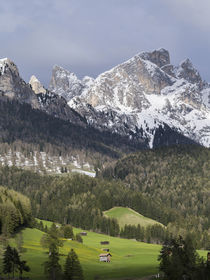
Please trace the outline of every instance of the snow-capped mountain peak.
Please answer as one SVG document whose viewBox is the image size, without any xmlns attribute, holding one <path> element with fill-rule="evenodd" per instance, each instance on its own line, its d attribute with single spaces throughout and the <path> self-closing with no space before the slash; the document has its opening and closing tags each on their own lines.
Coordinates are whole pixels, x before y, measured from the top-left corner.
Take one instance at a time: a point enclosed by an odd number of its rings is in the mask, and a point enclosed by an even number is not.
<svg viewBox="0 0 210 280">
<path fill-rule="evenodd" d="M 4 59 L 0 59 L 0 71 L 1 75 L 4 74 L 5 69 L 6 65 L 7 61 L 8 63 L 8 58 L 2 58 Z"/>
<path fill-rule="evenodd" d="M 170 64 L 170 57 L 169 53 L 166 49 L 162 48 L 155 50 L 151 52 L 143 52 L 138 55 L 143 59 L 151 62 L 155 64 L 159 67 L 161 68 L 163 66 Z"/>
<path fill-rule="evenodd" d="M 180 63 L 179 68 L 178 66 L 176 74 L 178 78 L 183 78 L 189 82 L 195 84 L 200 84 L 202 83 L 202 79 L 197 69 L 193 66 L 192 62 L 188 59 L 185 59 L 184 61 Z"/>
<path fill-rule="evenodd" d="M 86 78 L 81 81 L 74 76 L 74 80 L 77 86 L 75 92 L 71 82 L 66 91 L 72 93 L 68 96 L 69 106 L 86 118 L 88 123 L 100 129 L 107 129 L 131 137 L 142 137 L 148 139 L 150 147 L 153 147 L 156 132 L 159 127 L 169 127 L 173 130 L 205 146 L 210 147 L 210 85 L 203 81 L 198 71 L 189 59 L 184 60 L 179 66 L 170 65 L 170 56 L 167 50 L 162 48 L 151 52 L 139 53 L 130 59 L 99 75 L 95 80 L 90 79 L 88 83 L 85 83 Z M 53 90 L 58 93 L 56 86 Z M 65 97 L 65 91 L 61 94 Z"/>
<path fill-rule="evenodd" d="M 49 90 L 59 95 L 60 96 L 62 96 L 68 101 L 75 96 L 80 95 L 82 90 L 84 86 L 82 81 L 76 77 L 75 73 L 70 72 L 59 66 L 55 65 L 53 68 L 52 73 L 51 82 L 50 80 Z"/>
<path fill-rule="evenodd" d="M 18 69 L 16 65 L 15 65 L 13 61 L 12 61 L 8 58 L 2 58 L 4 59 L 0 59 L 0 74 L 2 75 L 6 73 L 7 69 L 9 69 L 14 73 L 16 74 L 14 75 L 19 75 Z"/>
</svg>

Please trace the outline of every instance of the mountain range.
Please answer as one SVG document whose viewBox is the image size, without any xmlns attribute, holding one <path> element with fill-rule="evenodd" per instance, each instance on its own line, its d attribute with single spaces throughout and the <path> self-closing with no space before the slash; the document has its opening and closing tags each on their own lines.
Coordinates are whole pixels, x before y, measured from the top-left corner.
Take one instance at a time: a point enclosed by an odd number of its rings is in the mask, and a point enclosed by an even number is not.
<svg viewBox="0 0 210 280">
<path fill-rule="evenodd" d="M 49 90 L 65 98 L 71 108 L 76 111 L 87 120 L 87 123 L 103 130 L 105 129 L 124 135 L 129 135 L 130 139 L 134 137 L 147 139 L 150 148 L 155 147 L 155 136 L 156 132 L 160 127 L 164 128 L 168 127 L 186 137 L 206 147 L 210 147 L 210 84 L 204 81 L 189 59 L 184 60 L 179 66 L 170 65 L 170 56 L 168 51 L 164 49 L 159 49 L 151 52 L 144 52 L 136 55 L 127 61 L 101 74 L 95 79 L 89 77 L 79 80 L 76 75 L 58 66 L 54 66 L 50 83 Z"/>
<path fill-rule="evenodd" d="M 8 132 L 2 124 L 1 127 L 1 142 L 16 140 L 19 134 L 16 130 L 20 123 L 26 129 L 31 129 L 33 137 L 29 137 L 29 130 L 25 135 L 24 141 L 33 141 L 32 139 L 53 143 L 59 146 L 61 142 L 67 146 L 68 141 L 72 149 L 76 142 L 77 149 L 83 149 L 85 139 L 89 147 L 97 146 L 97 152 L 105 149 L 108 154 L 117 152 L 134 151 L 138 149 L 143 149 L 180 144 L 196 144 L 210 147 L 210 84 L 204 81 L 188 58 L 177 66 L 171 65 L 169 52 L 163 48 L 154 51 L 139 53 L 127 61 L 101 74 L 95 79 L 86 76 L 81 80 L 73 73 L 57 65 L 53 67 L 51 80 L 47 90 L 33 74 L 28 84 L 21 78 L 17 66 L 9 59 L 5 58 L 0 60 L 0 102 L 7 102 L 0 106 L 2 123 L 9 123 L 4 115 L 6 110 L 8 115 L 17 113 L 16 126 Z M 36 120 L 40 114 L 40 125 L 41 129 L 39 132 L 39 124 L 33 124 L 35 130 L 30 125 L 27 118 L 24 119 L 24 114 L 18 114 L 27 103 L 31 108 L 28 117 Z M 12 110 L 8 108 L 8 101 L 18 108 Z M 63 128 L 57 129 L 51 129 L 59 126 Z M 43 137 L 45 130 L 47 134 Z M 47 122 L 50 122 L 49 128 Z"/>
</svg>

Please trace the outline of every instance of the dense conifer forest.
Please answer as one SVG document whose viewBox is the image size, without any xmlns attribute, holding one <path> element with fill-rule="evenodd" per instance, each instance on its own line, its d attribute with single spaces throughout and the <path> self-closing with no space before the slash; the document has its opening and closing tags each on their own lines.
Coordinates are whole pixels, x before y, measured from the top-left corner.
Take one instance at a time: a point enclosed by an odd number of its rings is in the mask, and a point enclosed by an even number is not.
<svg viewBox="0 0 210 280">
<path fill-rule="evenodd" d="M 13 233 L 14 233 L 15 230 L 21 226 L 30 226 L 32 222 L 32 217 L 30 199 L 25 196 L 13 190 L 10 190 L 7 188 L 0 186 L 0 231 L 4 236 L 8 236 Z"/>
<path fill-rule="evenodd" d="M 209 234 L 210 222 L 210 175 L 209 171 L 210 167 L 210 150 L 206 148 L 197 146 L 174 146 L 176 147 L 164 148 L 147 151 L 141 151 L 118 160 L 115 164 L 111 164 L 104 169 L 101 175 L 105 178 L 119 180 L 125 184 L 131 190 L 138 191 L 144 196 L 152 198 L 157 203 L 163 203 L 166 207 L 181 213 L 182 218 L 176 218 L 173 222 L 168 225 L 173 232 L 179 233 L 178 227 L 184 228 L 188 231 L 195 231 L 194 233 L 200 232 L 206 236 Z"/>
<path fill-rule="evenodd" d="M 115 236 L 120 236 L 144 241 L 161 243 L 166 239 L 173 236 L 185 235 L 190 233 L 195 243 L 197 248 L 210 248 L 209 223 L 210 212 L 209 191 L 209 162 L 210 157 L 209 150 L 201 147 L 190 147 L 164 148 L 151 151 L 144 151 L 128 156 L 105 168 L 95 179 L 82 175 L 42 175 L 29 171 L 25 171 L 12 167 L 0 167 L 0 184 L 7 186 L 23 193 L 31 199 L 32 212 L 35 217 L 59 222 L 64 224 L 68 223 L 74 226 L 109 234 Z M 102 212 L 115 206 L 129 207 L 145 216 L 156 220 L 164 224 L 165 228 L 156 225 L 146 229 L 138 226 L 130 226 L 120 229 L 116 220 L 104 217 Z"/>
<path fill-rule="evenodd" d="M 94 154 L 96 159 L 100 156 L 101 160 L 104 157 L 113 158 L 117 158 L 123 154 L 121 153 L 135 151 L 146 147 L 148 143 L 140 142 L 135 140 L 131 141 L 128 137 L 124 137 L 110 132 L 100 132 L 100 131 L 90 127 L 84 122 L 84 126 L 77 125 L 49 115 L 42 111 L 33 109 L 29 104 L 24 103 L 22 104 L 15 100 L 11 100 L 0 96 L 0 118 L 1 128 L 0 143 L 8 143 L 11 147 L 14 143 L 17 150 L 23 149 L 29 152 L 34 150 L 41 151 L 51 152 L 51 154 L 71 154 L 82 150 L 84 154 Z"/>
</svg>

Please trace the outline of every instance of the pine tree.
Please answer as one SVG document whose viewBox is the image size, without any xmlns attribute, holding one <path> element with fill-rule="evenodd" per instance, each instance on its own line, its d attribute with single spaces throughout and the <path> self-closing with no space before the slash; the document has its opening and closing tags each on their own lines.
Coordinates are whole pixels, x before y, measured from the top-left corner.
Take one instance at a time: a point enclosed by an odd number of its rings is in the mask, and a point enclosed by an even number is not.
<svg viewBox="0 0 210 280">
<path fill-rule="evenodd" d="M 76 241 L 82 243 L 83 243 L 83 240 L 80 234 L 76 234 Z"/>
<path fill-rule="evenodd" d="M 62 271 L 61 269 L 61 265 L 59 263 L 59 258 L 58 249 L 54 243 L 52 243 L 49 249 L 49 256 L 48 261 L 45 262 L 44 265 L 45 274 L 50 278 L 48 279 L 55 280 L 59 279 L 60 276 Z"/>
<path fill-rule="evenodd" d="M 58 230 L 55 224 L 56 223 L 53 223 L 50 228 L 49 231 L 49 233 L 52 237 L 57 238 L 58 236 Z"/>
<path fill-rule="evenodd" d="M 66 259 L 66 261 L 64 265 L 64 280 L 72 280 L 73 278 L 73 263 L 72 258 L 70 253 L 69 253 Z"/>
<path fill-rule="evenodd" d="M 25 260 L 21 261 L 21 259 L 18 264 L 19 276 L 20 279 L 22 279 L 23 270 L 24 271 L 29 272 L 30 271 L 30 267 L 27 265 Z"/>
<path fill-rule="evenodd" d="M 74 239 L 73 229 L 72 226 L 68 225 L 65 225 L 64 228 L 64 238 L 65 238 L 69 239 L 67 238 L 71 239 L 69 238 Z"/>
<path fill-rule="evenodd" d="M 8 274 L 8 278 L 10 275 L 10 274 L 12 271 L 13 264 L 12 259 L 13 254 L 12 249 L 9 245 L 8 245 L 4 253 L 3 260 L 3 272 L 4 274 Z"/>
<path fill-rule="evenodd" d="M 177 240 L 172 240 L 167 244 L 162 247 L 158 260 L 160 261 L 159 269 L 164 273 L 165 277 L 164 279 L 172 280 L 183 279 L 192 279 L 190 280 L 199 279 L 206 279 L 202 277 L 203 273 L 202 271 L 203 267 L 202 263 L 203 261 L 198 255 L 196 251 L 190 236 L 187 236 L 185 241 L 180 236 Z"/>
<path fill-rule="evenodd" d="M 65 265 L 64 268 L 64 279 L 67 280 L 84 280 L 82 268 L 81 266 L 77 255 L 73 249 L 72 248 L 68 255 L 66 259 Z"/>
<path fill-rule="evenodd" d="M 18 265 L 20 262 L 20 257 L 18 252 L 16 248 L 12 248 L 12 269 L 13 279 L 14 277 L 16 269 L 17 271 Z"/>
<path fill-rule="evenodd" d="M 39 225 L 39 229 L 42 231 L 44 231 L 44 226 L 42 221 L 40 221 Z"/>
</svg>

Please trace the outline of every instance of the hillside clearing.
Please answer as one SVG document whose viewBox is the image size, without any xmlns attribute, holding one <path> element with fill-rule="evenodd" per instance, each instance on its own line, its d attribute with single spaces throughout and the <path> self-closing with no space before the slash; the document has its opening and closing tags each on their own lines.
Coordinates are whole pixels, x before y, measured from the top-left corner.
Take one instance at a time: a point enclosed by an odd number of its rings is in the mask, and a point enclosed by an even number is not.
<svg viewBox="0 0 210 280">
<path fill-rule="evenodd" d="M 127 224 L 133 225 L 137 225 L 139 224 L 142 226 L 146 227 L 150 225 L 159 224 L 163 226 L 162 224 L 152 219 L 146 217 L 138 213 L 132 209 L 131 208 L 119 207 L 114 207 L 109 210 L 103 212 L 105 216 L 117 219 L 118 223 L 119 223 L 120 227 L 124 227 Z"/>
<path fill-rule="evenodd" d="M 63 268 L 63 266 L 67 255 L 72 247 L 78 255 L 80 261 L 84 272 L 85 280 L 93 280 L 96 276 L 102 280 L 118 279 L 119 280 L 139 280 L 143 277 L 154 275 L 158 272 L 158 263 L 157 258 L 159 254 L 161 247 L 160 245 L 149 244 L 126 239 L 108 236 L 103 234 L 99 234 L 94 232 L 86 231 L 88 236 L 82 236 L 83 240 L 83 244 L 70 240 L 64 239 L 64 246 L 60 250 L 60 262 Z M 26 260 L 31 269 L 30 273 L 25 273 L 26 276 L 33 280 L 43 280 L 47 277 L 43 274 L 44 268 L 43 264 L 47 259 L 48 255 L 47 250 L 42 248 L 40 244 L 40 239 L 44 233 L 37 229 L 26 228 L 22 231 L 24 242 L 23 247 L 27 250 L 22 255 L 22 259 Z M 112 255 L 111 262 L 109 263 L 99 262 L 99 254 L 103 253 L 102 248 L 109 248 Z M 199 251 L 199 255 L 206 257 L 207 251 Z M 52 222 L 47 221 L 43 221 L 43 225 L 51 226 Z M 80 233 L 82 230 L 78 228 L 74 228 L 74 234 Z M 101 245 L 100 241 L 109 241 L 109 245 Z M 11 246 L 15 246 L 14 238 L 10 242 Z"/>
</svg>

